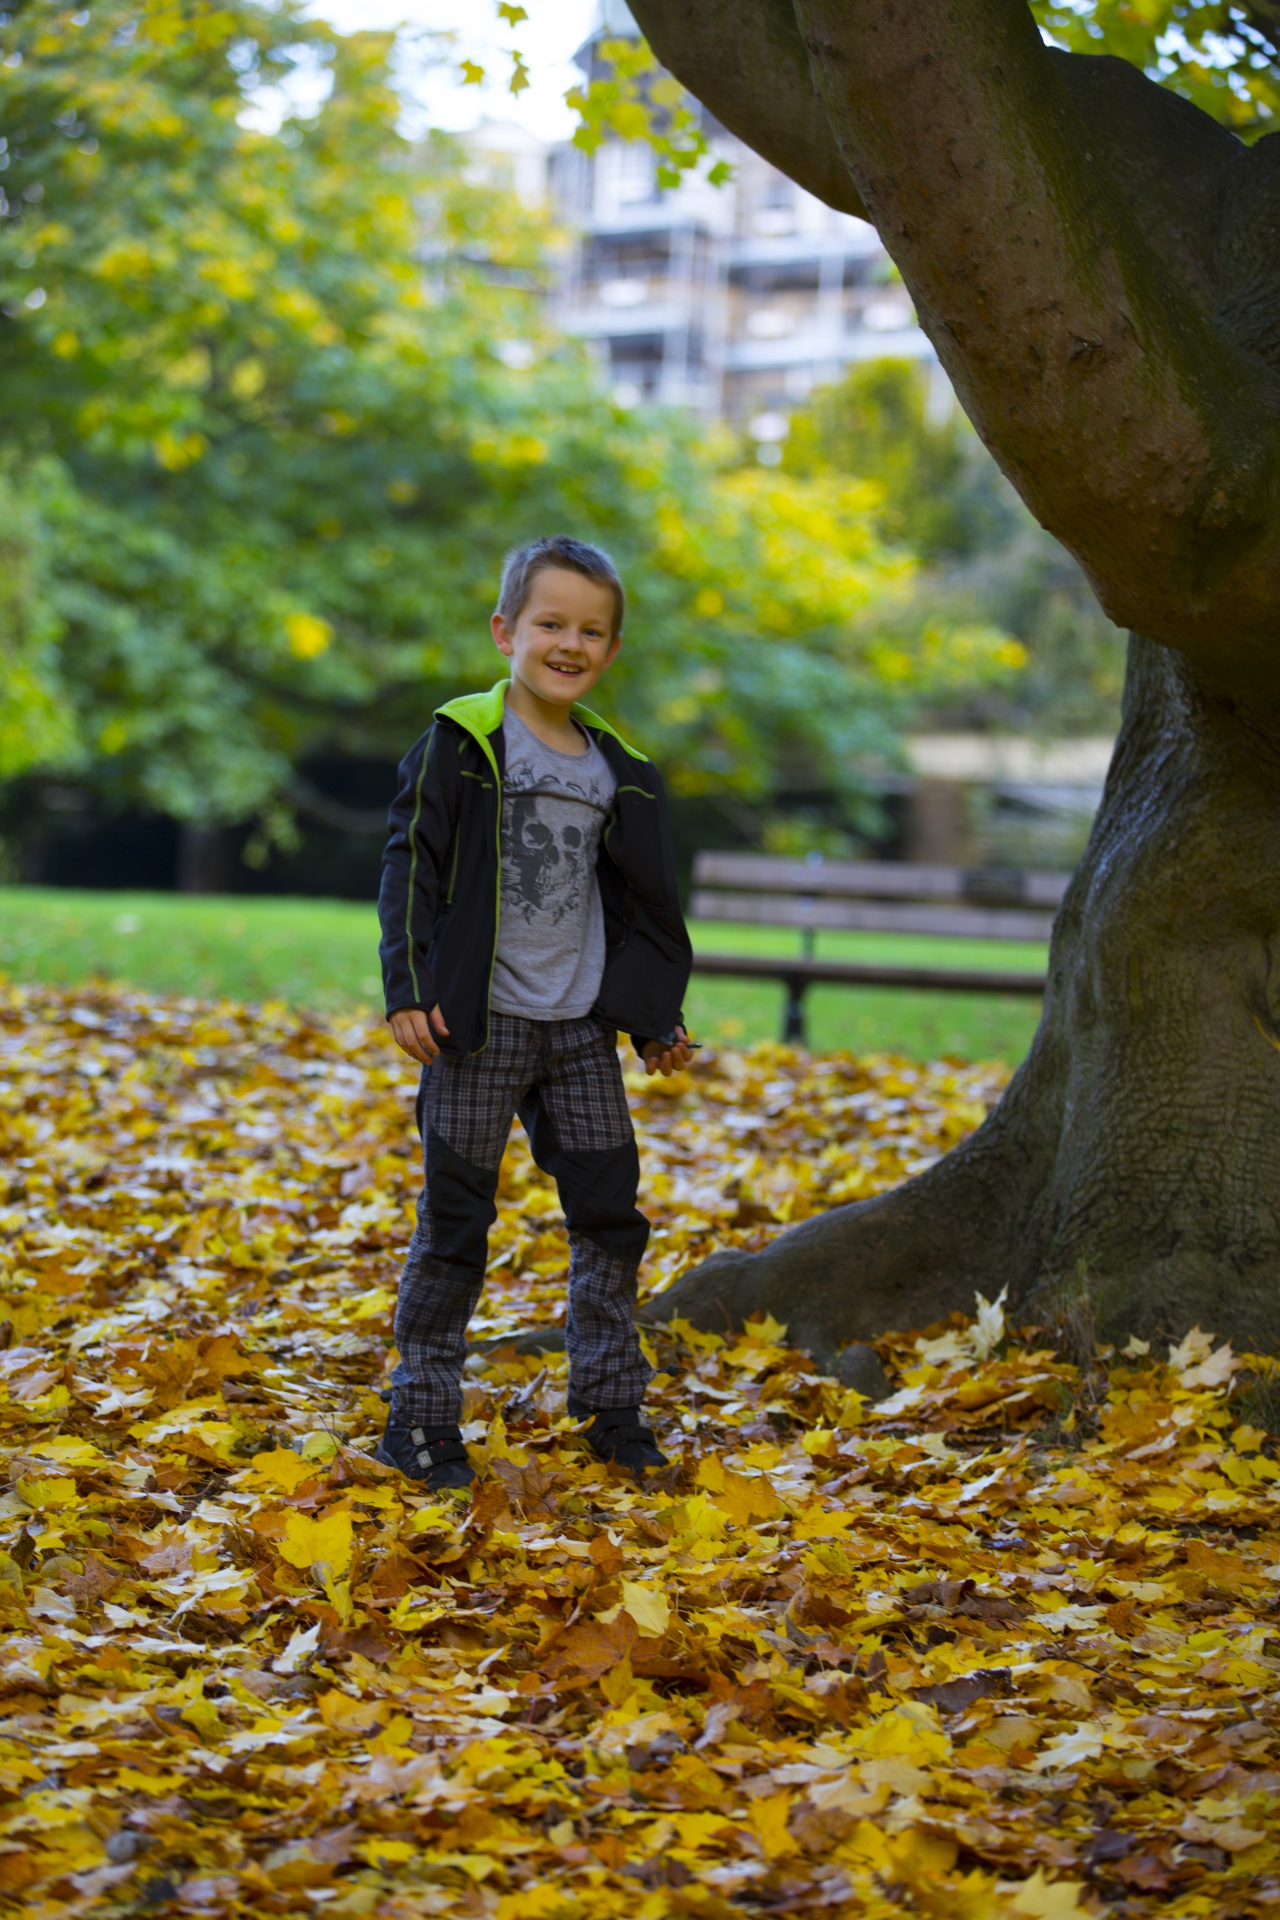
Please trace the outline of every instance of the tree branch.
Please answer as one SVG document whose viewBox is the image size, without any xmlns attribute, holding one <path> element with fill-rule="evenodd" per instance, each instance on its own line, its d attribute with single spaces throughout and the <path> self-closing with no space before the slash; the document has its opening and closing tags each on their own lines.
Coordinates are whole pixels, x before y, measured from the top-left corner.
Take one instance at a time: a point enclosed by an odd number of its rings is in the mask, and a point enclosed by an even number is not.
<svg viewBox="0 0 1280 1920">
<path fill-rule="evenodd" d="M 747 7 L 730 0 L 641 0 L 631 8 L 657 58 L 737 137 L 806 190 L 834 208 L 864 219 L 869 218 L 818 100 L 805 48 L 790 0 L 755 0 Z"/>
<path fill-rule="evenodd" d="M 1275 613 L 1280 521 L 1273 493 L 1280 447 L 1280 377 L 1214 312 L 1222 199 L 1238 176 L 1244 150 L 1233 136 L 1123 63 L 1055 54 L 1042 44 L 1024 0 L 794 0 L 817 93 L 852 180 L 915 298 L 920 317 L 977 428 L 1038 518 L 1080 558 L 1112 619 L 1184 651 L 1206 681 L 1247 696 L 1271 688 L 1280 668 Z M 664 61 L 726 121 L 779 164 L 789 139 L 809 170 L 795 175 L 836 204 L 830 157 L 781 18 L 783 0 L 635 0 L 635 11 Z"/>
</svg>

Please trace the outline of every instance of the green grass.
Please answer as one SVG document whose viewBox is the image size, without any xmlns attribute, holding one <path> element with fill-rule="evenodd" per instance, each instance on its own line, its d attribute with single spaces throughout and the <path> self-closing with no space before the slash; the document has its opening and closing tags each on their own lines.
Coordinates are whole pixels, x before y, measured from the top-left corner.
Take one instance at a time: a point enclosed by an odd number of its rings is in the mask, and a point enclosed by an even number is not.
<svg viewBox="0 0 1280 1920">
<path fill-rule="evenodd" d="M 376 914 L 370 905 L 320 900 L 79 891 L 16 887 L 0 889 L 0 973 L 19 981 L 74 984 L 96 976 L 157 992 L 260 1001 L 271 997 L 321 1011 L 379 1005 Z M 808 995 L 809 1039 L 816 1048 L 1016 1060 L 1024 1055 L 1038 1018 L 1038 1002 L 1015 996 L 818 987 Z M 890 935 L 820 934 L 816 951 L 821 957 L 1028 969 L 1043 963 L 1040 946 Z M 746 1041 L 779 1035 L 783 1001 L 781 985 L 693 976 L 688 1003 L 691 1030 L 705 1039 Z M 782 930 L 703 923 L 694 928 L 695 945 L 707 950 L 796 954 L 800 936 Z"/>
</svg>

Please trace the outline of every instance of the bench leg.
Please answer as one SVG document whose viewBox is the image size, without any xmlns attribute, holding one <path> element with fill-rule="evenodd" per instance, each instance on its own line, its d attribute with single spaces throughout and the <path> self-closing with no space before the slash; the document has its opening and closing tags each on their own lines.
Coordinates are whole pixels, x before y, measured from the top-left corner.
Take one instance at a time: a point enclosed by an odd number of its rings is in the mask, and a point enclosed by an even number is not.
<svg viewBox="0 0 1280 1920">
<path fill-rule="evenodd" d="M 786 992 L 782 1038 L 784 1044 L 806 1045 L 805 1018 L 805 995 L 808 982 L 802 978 L 790 976 L 783 979 Z"/>
</svg>

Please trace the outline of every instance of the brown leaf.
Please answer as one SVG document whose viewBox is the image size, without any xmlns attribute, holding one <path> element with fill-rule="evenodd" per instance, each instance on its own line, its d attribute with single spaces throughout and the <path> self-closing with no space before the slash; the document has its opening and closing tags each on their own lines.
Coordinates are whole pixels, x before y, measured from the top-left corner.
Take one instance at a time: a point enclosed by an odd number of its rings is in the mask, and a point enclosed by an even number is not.
<svg viewBox="0 0 1280 1920">
<path fill-rule="evenodd" d="M 492 1462 L 492 1472 L 505 1488 L 507 1496 L 530 1518 L 541 1517 L 552 1518 L 556 1516 L 557 1508 L 554 1494 L 556 1487 L 564 1484 L 563 1477 L 547 1474 L 536 1459 L 521 1467 L 512 1461 L 499 1459 Z"/>
<path fill-rule="evenodd" d="M 593 1538 L 589 1546 L 590 1557 L 601 1578 L 607 1580 L 618 1574 L 626 1563 L 626 1557 L 621 1547 L 616 1544 L 605 1534 L 601 1533 Z"/>
<path fill-rule="evenodd" d="M 594 1680 L 629 1654 L 637 1639 L 637 1630 L 629 1615 L 622 1611 L 613 1621 L 584 1620 L 567 1629 L 555 1642 L 542 1664 L 542 1673 L 548 1677 L 569 1676 L 570 1684 L 580 1684 Z"/>
<path fill-rule="evenodd" d="M 60 1584 L 80 1606 L 87 1606 L 115 1590 L 126 1577 L 125 1571 L 92 1552 L 86 1555 L 82 1572 L 65 1571 L 61 1574 Z"/>
<path fill-rule="evenodd" d="M 936 1706 L 944 1713 L 962 1712 L 979 1699 L 995 1695 L 1006 1695 L 1012 1691 L 1012 1672 L 1007 1668 L 979 1670 L 944 1683 L 913 1688 L 912 1693 L 914 1698 Z"/>
<path fill-rule="evenodd" d="M 189 1570 L 192 1566 L 193 1548 L 191 1541 L 184 1538 L 174 1538 L 152 1548 L 140 1557 L 139 1564 L 147 1574 L 154 1578 L 161 1578 Z"/>
</svg>

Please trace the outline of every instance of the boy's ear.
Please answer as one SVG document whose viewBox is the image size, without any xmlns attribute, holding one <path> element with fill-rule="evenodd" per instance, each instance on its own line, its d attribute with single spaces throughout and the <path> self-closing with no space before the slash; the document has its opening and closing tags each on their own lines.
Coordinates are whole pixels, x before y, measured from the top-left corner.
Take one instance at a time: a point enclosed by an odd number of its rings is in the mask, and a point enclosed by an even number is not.
<svg viewBox="0 0 1280 1920">
<path fill-rule="evenodd" d="M 513 651 L 513 642 L 507 623 L 501 614 L 495 611 L 491 618 L 491 631 L 495 644 L 504 655 L 510 657 Z"/>
<path fill-rule="evenodd" d="M 611 640 L 603 665 L 602 671 L 612 664 L 620 649 L 623 637 L 621 631 L 615 631 Z"/>
</svg>

